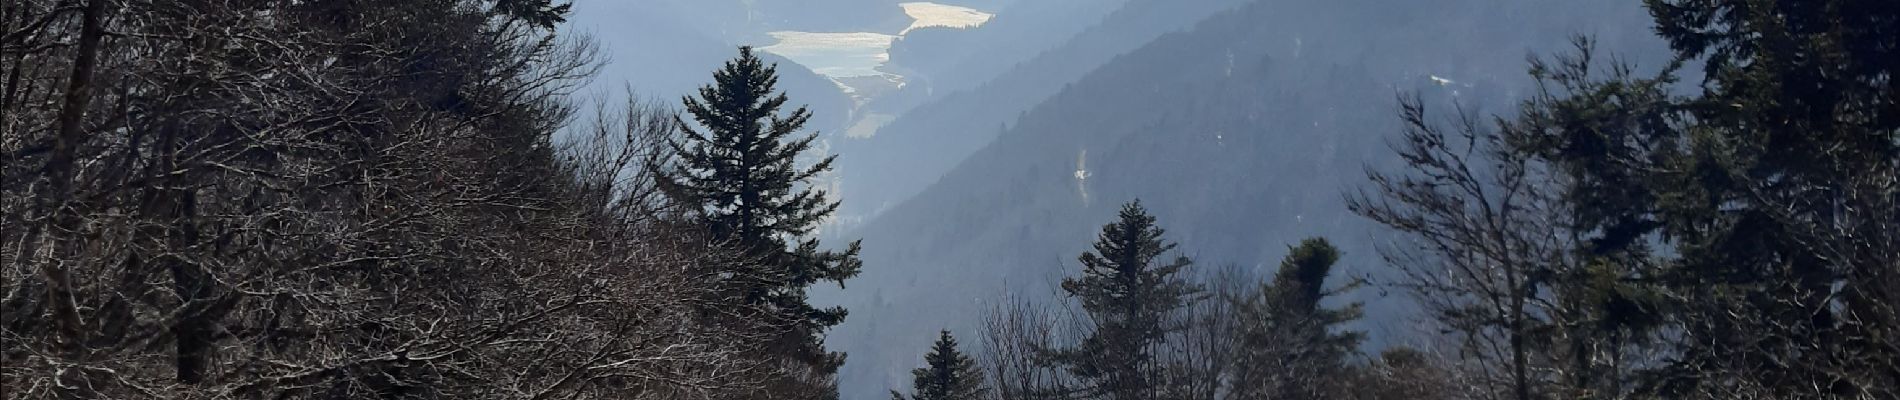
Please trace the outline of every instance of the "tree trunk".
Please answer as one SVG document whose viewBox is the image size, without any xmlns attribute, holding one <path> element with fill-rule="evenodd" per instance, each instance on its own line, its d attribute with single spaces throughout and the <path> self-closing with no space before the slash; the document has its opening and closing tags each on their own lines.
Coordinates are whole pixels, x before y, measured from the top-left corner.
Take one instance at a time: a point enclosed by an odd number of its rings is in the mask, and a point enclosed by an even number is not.
<svg viewBox="0 0 1900 400">
<path fill-rule="evenodd" d="M 105 0 L 91 0 L 81 14 L 82 28 L 61 110 L 55 122 L 56 137 L 46 170 L 52 195 L 44 209 L 54 214 L 55 228 L 42 234 L 54 237 L 55 254 L 63 253 L 64 243 L 77 228 L 80 221 L 69 203 L 73 197 L 74 183 L 74 165 L 78 146 L 84 140 L 82 127 L 86 110 L 90 103 L 90 87 L 104 31 L 102 25 Z M 60 346 L 68 351 L 77 351 L 80 345 L 81 323 L 66 264 L 55 262 L 41 262 L 40 271 L 48 282 L 47 294 Z"/>
<path fill-rule="evenodd" d="M 1515 395 L 1518 400 L 1530 400 L 1531 397 L 1527 373 L 1528 356 L 1525 342 L 1522 309 L 1521 303 L 1517 308 L 1519 315 L 1515 316 L 1511 324 L 1510 344 L 1513 352 L 1513 359 L 1512 364 Z"/>
</svg>

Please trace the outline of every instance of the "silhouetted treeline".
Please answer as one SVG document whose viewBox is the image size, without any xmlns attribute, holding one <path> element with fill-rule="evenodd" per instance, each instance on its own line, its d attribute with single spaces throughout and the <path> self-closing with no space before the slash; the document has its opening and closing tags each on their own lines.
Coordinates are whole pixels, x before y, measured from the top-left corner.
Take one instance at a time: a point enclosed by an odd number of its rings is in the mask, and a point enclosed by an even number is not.
<svg viewBox="0 0 1900 400">
<path fill-rule="evenodd" d="M 1335 295 L 1362 287 L 1366 281 L 1348 277 L 1343 285 L 1326 286 L 1341 252 L 1323 238 L 1312 238 L 1290 247 L 1270 282 L 1258 282 L 1233 267 L 1201 267 L 1176 251 L 1165 230 L 1137 201 L 1122 206 L 1117 220 L 1103 226 L 1093 249 L 1080 255 L 1081 273 L 1062 282 L 1066 302 L 1045 304 L 1013 299 L 990 311 L 983 322 L 978 353 L 983 371 L 973 373 L 925 375 L 939 367 L 918 370 L 918 384 L 932 387 L 980 385 L 952 399 L 1325 399 L 1337 398 L 1402 399 L 1454 398 L 1454 389 L 1468 384 L 1444 358 L 1405 348 L 1392 348 L 1371 359 L 1357 354 L 1365 334 L 1344 327 L 1361 317 L 1359 303 L 1336 304 Z M 933 361 L 946 352 L 941 341 L 930 356 Z"/>
</svg>

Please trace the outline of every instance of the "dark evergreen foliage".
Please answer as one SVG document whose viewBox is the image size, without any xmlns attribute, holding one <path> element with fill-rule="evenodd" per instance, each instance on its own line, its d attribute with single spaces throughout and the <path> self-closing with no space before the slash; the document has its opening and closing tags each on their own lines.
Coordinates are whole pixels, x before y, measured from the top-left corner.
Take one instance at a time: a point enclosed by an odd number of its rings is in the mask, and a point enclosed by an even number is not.
<svg viewBox="0 0 1900 400">
<path fill-rule="evenodd" d="M 1271 283 L 1262 289 L 1259 296 L 1247 299 L 1240 308 L 1239 357 L 1236 362 L 1231 392 L 1238 399 L 1324 399 L 1351 389 L 1338 386 L 1350 356 L 1365 338 L 1362 332 L 1340 330 L 1341 326 L 1357 320 L 1362 314 L 1360 303 L 1352 303 L 1336 309 L 1321 307 L 1321 301 L 1330 295 L 1358 288 L 1358 281 L 1335 289 L 1325 289 L 1323 285 L 1340 256 L 1340 252 L 1323 238 L 1310 238 L 1291 248 Z"/>
<path fill-rule="evenodd" d="M 1185 306 L 1201 290 L 1180 275 L 1192 262 L 1186 256 L 1163 257 L 1177 246 L 1163 239 L 1164 232 L 1137 200 L 1122 206 L 1116 222 L 1104 225 L 1091 252 L 1086 252 L 1078 258 L 1083 268 L 1081 277 L 1064 278 L 1062 288 L 1067 294 L 1079 300 L 1095 328 L 1077 347 L 1056 351 L 1053 358 L 1083 381 L 1080 393 L 1112 399 L 1153 399 L 1164 383 L 1159 377 L 1163 367 L 1156 362 L 1154 349 L 1169 332 L 1180 329 L 1179 323 L 1170 318 L 1173 312 Z"/>
<path fill-rule="evenodd" d="M 774 347 L 787 356 L 810 365 L 818 375 L 829 376 L 843 363 L 843 354 L 826 352 L 821 341 L 824 330 L 842 322 L 847 313 L 842 307 L 818 308 L 807 303 L 806 288 L 823 281 L 842 283 L 859 272 L 858 243 L 853 241 L 844 251 L 823 250 L 811 234 L 839 206 L 822 191 L 806 186 L 814 177 L 829 170 L 836 156 L 828 156 L 802 167 L 800 157 L 811 149 L 817 134 L 796 135 L 811 116 L 803 106 L 785 114 L 778 113 L 789 97 L 776 91 L 776 65 L 767 65 L 748 47 L 739 47 L 739 56 L 714 73 L 714 82 L 701 88 L 698 96 L 683 99 L 685 110 L 695 124 L 680 121 L 685 133 L 669 143 L 674 163 L 664 167 L 661 186 L 674 201 L 694 207 L 693 214 L 708 227 L 711 235 L 749 256 L 753 262 L 731 270 L 718 271 L 731 295 L 748 305 L 766 305 L 771 315 L 742 316 L 782 330 L 782 337 Z"/>
<path fill-rule="evenodd" d="M 1621 64 L 1598 72 L 1589 47 L 1554 64 L 1537 64 L 1532 72 L 1553 89 L 1527 104 L 1519 149 L 1550 161 L 1572 183 L 1564 189 L 1577 233 L 1588 240 L 1580 255 L 1587 265 L 1564 291 L 1585 307 L 1593 336 L 1615 343 L 1643 342 L 1645 332 L 1663 332 L 1675 352 L 1657 368 L 1647 368 L 1637 383 L 1643 393 L 1672 397 L 1858 398 L 1894 396 L 1900 389 L 1900 375 L 1894 361 L 1900 352 L 1893 285 L 1900 284 L 1899 186 L 1894 181 L 1900 166 L 1900 88 L 1891 77 L 1900 64 L 1900 4 L 1878 1 L 1650 1 L 1646 2 L 1662 37 L 1681 60 L 1702 62 L 1700 90 L 1685 96 L 1670 93 L 1678 74 L 1672 67 L 1653 77 L 1637 77 Z"/>
<path fill-rule="evenodd" d="M 981 400 L 986 398 L 987 394 L 983 372 L 974 360 L 958 350 L 956 339 L 946 330 L 941 332 L 939 337 L 926 357 L 927 367 L 913 369 L 913 393 L 908 400 Z M 906 397 L 893 391 L 893 400 L 902 400 Z"/>
</svg>

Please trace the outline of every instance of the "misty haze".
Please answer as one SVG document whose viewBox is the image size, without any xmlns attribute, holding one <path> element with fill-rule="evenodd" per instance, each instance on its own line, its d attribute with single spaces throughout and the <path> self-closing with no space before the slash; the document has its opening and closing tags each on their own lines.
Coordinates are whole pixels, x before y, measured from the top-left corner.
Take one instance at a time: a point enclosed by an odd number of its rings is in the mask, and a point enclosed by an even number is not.
<svg viewBox="0 0 1900 400">
<path fill-rule="evenodd" d="M 4 0 L 0 27 L 0 399 L 1376 400 L 1900 399 L 1900 46 L 1900 0 Z"/>
</svg>

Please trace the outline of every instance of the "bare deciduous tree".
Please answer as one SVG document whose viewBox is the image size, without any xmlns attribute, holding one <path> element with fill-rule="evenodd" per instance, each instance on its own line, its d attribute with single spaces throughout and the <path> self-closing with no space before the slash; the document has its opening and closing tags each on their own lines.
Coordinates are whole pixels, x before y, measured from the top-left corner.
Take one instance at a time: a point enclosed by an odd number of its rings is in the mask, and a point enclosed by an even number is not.
<svg viewBox="0 0 1900 400">
<path fill-rule="evenodd" d="M 708 322 L 695 311 L 716 295 L 702 265 L 739 263 L 693 229 L 670 223 L 645 168 L 654 146 L 673 133 L 671 111 L 637 104 L 558 146 L 553 134 L 570 118 L 566 94 L 592 70 L 590 44 L 557 37 L 547 28 L 565 8 L 544 1 L 276 2 L 97 0 L 82 2 L 29 0 L 6 5 L 3 134 L 0 267 L 0 355 L 9 398 L 343 398 L 401 396 L 464 398 L 706 398 L 749 390 L 754 378 L 786 372 L 742 357 L 762 338 Z"/>
<path fill-rule="evenodd" d="M 1348 206 L 1355 212 L 1404 234 L 1409 240 L 1380 250 L 1386 261 L 1404 275 L 1395 285 L 1410 292 L 1423 308 L 1463 339 L 1461 354 L 1477 362 L 1487 378 L 1484 387 L 1496 396 L 1526 400 L 1545 395 L 1548 370 L 1542 369 L 1540 337 L 1553 322 L 1554 308 L 1545 292 L 1551 279 L 1565 269 L 1574 246 L 1561 227 L 1561 207 L 1551 190 L 1555 187 L 1545 165 L 1525 154 L 1512 151 L 1505 139 L 1474 116 L 1461 114 L 1449 130 L 1427 119 L 1424 105 L 1418 99 L 1404 99 L 1401 115 L 1408 129 L 1394 147 L 1409 169 L 1401 173 L 1369 172 L 1374 190 L 1349 197 Z"/>
<path fill-rule="evenodd" d="M 1049 398 L 1066 378 L 1060 369 L 1050 364 L 1043 355 L 1059 343 L 1060 327 L 1055 312 L 1029 301 L 1012 298 L 991 308 L 984 316 L 981 348 L 978 359 L 986 370 L 985 376 L 990 380 L 991 393 L 1001 400 L 1025 400 Z"/>
</svg>

